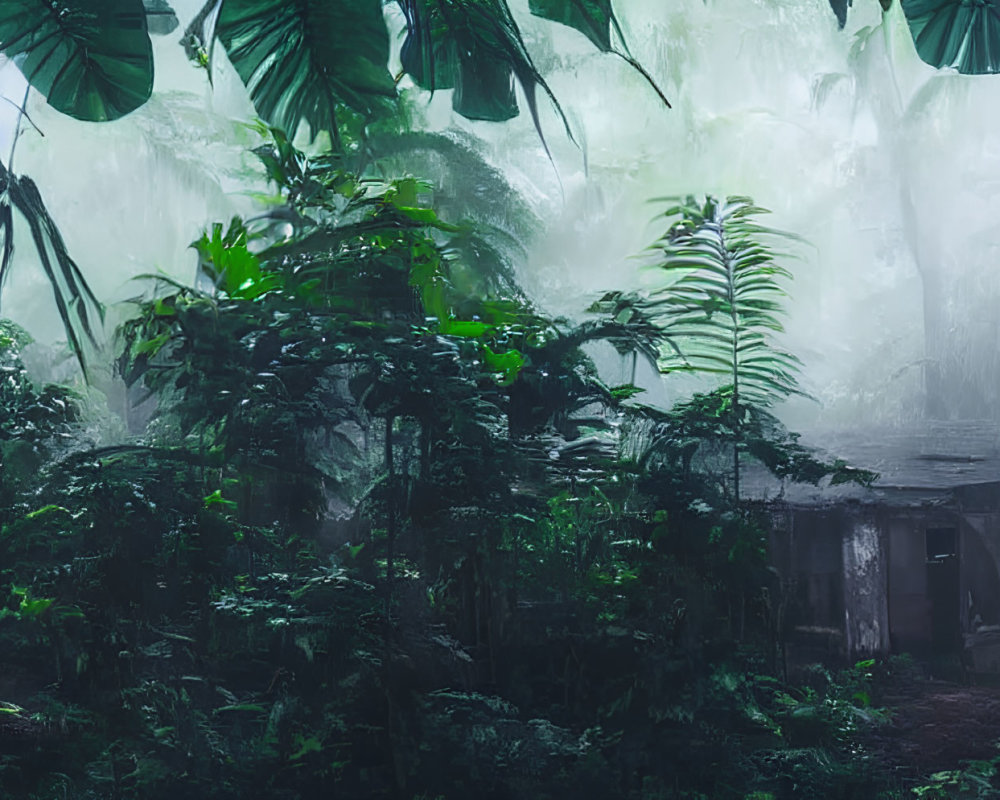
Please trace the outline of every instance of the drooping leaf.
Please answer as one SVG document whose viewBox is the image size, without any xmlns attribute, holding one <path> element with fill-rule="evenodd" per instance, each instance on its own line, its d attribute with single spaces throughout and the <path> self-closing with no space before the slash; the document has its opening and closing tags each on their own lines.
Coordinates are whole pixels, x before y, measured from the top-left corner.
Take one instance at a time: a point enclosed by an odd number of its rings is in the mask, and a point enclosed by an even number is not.
<svg viewBox="0 0 1000 800">
<path fill-rule="evenodd" d="M 506 64 L 499 60 L 459 57 L 461 68 L 457 71 L 453 99 L 453 106 L 456 112 L 468 119 L 501 122 L 517 116 L 519 112 L 514 89 L 513 70 Z"/>
<path fill-rule="evenodd" d="M 539 88 L 547 94 L 569 130 L 568 124 L 554 95 L 534 65 L 515 20 L 505 0 L 398 0 L 408 22 L 407 37 L 403 44 L 404 67 L 421 87 L 432 90 L 455 86 L 453 105 L 456 112 L 470 119 L 502 122 L 519 114 L 513 85 L 515 80 L 520 84 L 537 131 L 543 139 L 538 113 L 537 92 Z"/>
<path fill-rule="evenodd" d="M 1000 72 L 1000 7 L 992 0 L 900 0 L 918 53 L 925 62 L 936 67 L 954 67 L 962 74 L 988 74 Z"/>
<path fill-rule="evenodd" d="M 459 66 L 457 50 L 453 41 L 442 35 L 443 25 L 435 5 L 419 0 L 400 0 L 400 5 L 407 21 L 407 35 L 403 43 L 400 54 L 402 67 L 420 87 L 433 91 L 454 88 Z"/>
<path fill-rule="evenodd" d="M 0 234 L 3 238 L 3 255 L 0 261 L 0 287 L 6 279 L 12 264 L 13 248 L 13 209 L 17 210 L 27 223 L 42 267 L 52 289 L 58 312 L 71 346 L 86 377 L 85 344 L 97 342 L 97 324 L 104 321 L 104 309 L 94 294 L 78 266 L 71 257 L 56 224 L 49 214 L 34 182 L 26 176 L 14 176 L 0 164 Z"/>
<path fill-rule="evenodd" d="M 601 52 L 610 52 L 612 48 L 611 39 L 612 26 L 617 29 L 618 24 L 613 12 L 610 0 L 530 0 L 529 6 L 531 13 L 539 17 L 561 23 L 574 28 L 583 33 Z"/>
<path fill-rule="evenodd" d="M 659 97 L 666 107 L 670 108 L 671 104 L 651 74 L 630 53 L 619 23 L 613 11 L 611 0 L 530 0 L 529 7 L 534 15 L 570 26 L 580 31 L 602 52 L 611 53 L 620 57 L 642 76 Z M 615 48 L 612 38 L 612 32 L 616 35 L 621 49 Z"/>
<path fill-rule="evenodd" d="M 152 49 L 147 30 L 146 13 L 142 0 L 65 0 L 58 2 L 43 0 L 4 0 L 0 5 L 0 47 L 9 58 L 19 58 L 19 67 L 33 87 L 46 96 L 48 103 L 61 112 L 85 121 L 102 121 L 118 119 L 144 104 L 150 96 L 153 83 Z"/>
<path fill-rule="evenodd" d="M 845 27 L 848 8 L 853 5 L 853 0 L 829 0 L 832 9 L 837 18 L 839 26 L 842 30 Z"/>
<path fill-rule="evenodd" d="M 336 107 L 341 103 L 366 115 L 373 114 L 386 98 L 396 96 L 395 85 L 388 71 L 389 43 L 380 0 L 352 0 L 348 3 L 325 0 L 225 0 L 215 29 L 262 118 L 293 135 L 301 121 L 308 123 L 313 134 L 325 130 L 337 137 Z"/>
</svg>

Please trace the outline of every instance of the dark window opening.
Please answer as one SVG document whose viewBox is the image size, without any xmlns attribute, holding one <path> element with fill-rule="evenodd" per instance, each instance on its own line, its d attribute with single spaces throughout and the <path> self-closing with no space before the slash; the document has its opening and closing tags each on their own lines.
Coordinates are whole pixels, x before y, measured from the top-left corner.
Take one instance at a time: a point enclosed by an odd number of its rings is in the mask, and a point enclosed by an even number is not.
<svg viewBox="0 0 1000 800">
<path fill-rule="evenodd" d="M 957 537 L 955 528 L 927 528 L 926 533 L 926 556 L 927 562 L 940 562 L 957 555 Z"/>
<path fill-rule="evenodd" d="M 940 653 L 954 652 L 960 645 L 961 624 L 959 594 L 959 575 L 957 553 L 957 529 L 953 527 L 927 528 L 925 539 L 926 548 L 927 594 L 930 605 L 930 630 L 932 651 Z"/>
</svg>

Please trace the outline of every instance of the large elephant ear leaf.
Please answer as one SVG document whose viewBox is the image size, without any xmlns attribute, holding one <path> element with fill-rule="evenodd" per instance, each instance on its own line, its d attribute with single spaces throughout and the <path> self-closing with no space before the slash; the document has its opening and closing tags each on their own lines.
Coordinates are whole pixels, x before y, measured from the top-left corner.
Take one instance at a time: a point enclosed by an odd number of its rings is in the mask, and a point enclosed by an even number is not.
<svg viewBox="0 0 1000 800">
<path fill-rule="evenodd" d="M 964 0 L 900 0 L 917 50 L 922 60 L 935 67 L 954 67 L 962 74 L 987 74 L 1000 72 L 1000 9 L 993 0 L 978 0 L 974 3 Z"/>
<path fill-rule="evenodd" d="M 47 0 L 1 0 L 0 5 L 0 47 L 7 57 L 14 59 L 32 86 L 44 95 L 50 105 L 61 112 L 85 121 L 102 121 L 118 119 L 144 104 L 151 94 L 153 82 L 153 63 L 151 43 L 147 31 L 146 12 L 142 0 L 77 0 L 58 2 Z"/>
<path fill-rule="evenodd" d="M 340 103 L 370 117 L 397 91 L 388 70 L 389 42 L 380 0 L 224 0 L 215 32 L 248 90 L 260 117 L 293 136 L 300 122 L 307 122 L 313 134 L 325 129 L 337 138 L 336 106 Z"/>
</svg>

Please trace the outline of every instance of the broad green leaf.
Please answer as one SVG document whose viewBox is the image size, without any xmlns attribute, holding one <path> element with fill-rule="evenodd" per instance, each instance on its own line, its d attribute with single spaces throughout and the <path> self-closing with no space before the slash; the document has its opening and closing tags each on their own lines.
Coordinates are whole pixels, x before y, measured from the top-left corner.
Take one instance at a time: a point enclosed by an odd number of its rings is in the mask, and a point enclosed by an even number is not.
<svg viewBox="0 0 1000 800">
<path fill-rule="evenodd" d="M 246 227 L 239 218 L 234 218 L 224 235 L 220 223 L 213 224 L 211 236 L 206 232 L 190 246 L 199 253 L 199 269 L 212 280 L 218 288 L 231 298 L 253 300 L 279 287 L 281 282 L 277 275 L 262 273 L 258 257 L 248 249 L 248 235 Z"/>
<path fill-rule="evenodd" d="M 499 353 L 495 352 L 488 346 L 483 345 L 484 360 L 488 368 L 497 373 L 499 383 L 503 386 L 510 385 L 516 379 L 524 364 L 524 356 L 519 351 L 512 349 Z"/>
<path fill-rule="evenodd" d="M 469 338 L 477 338 L 481 336 L 489 330 L 490 326 L 485 323 L 474 321 L 452 320 L 442 324 L 442 332 L 448 335 Z"/>
<path fill-rule="evenodd" d="M 225 0 L 215 32 L 248 90 L 260 116 L 292 137 L 301 122 L 307 122 L 313 135 L 325 130 L 338 137 L 337 107 L 340 103 L 368 116 L 374 114 L 388 98 L 396 97 L 395 85 L 387 69 L 389 42 L 380 0 Z"/>
<path fill-rule="evenodd" d="M 241 704 L 233 704 L 219 707 L 214 709 L 213 713 L 234 712 L 265 713 L 269 710 L 264 706 L 258 704 L 246 703 Z"/>
<path fill-rule="evenodd" d="M 288 758 L 289 761 L 296 761 L 313 752 L 322 752 L 323 747 L 320 741 L 315 737 L 305 737 L 300 734 L 297 734 L 293 743 L 298 748 Z"/>
<path fill-rule="evenodd" d="M 171 337 L 171 333 L 164 333 L 139 343 L 135 348 L 136 355 L 145 355 L 150 356 L 154 355 L 162 349 L 164 345 L 168 343 Z"/>
<path fill-rule="evenodd" d="M 50 608 L 55 601 L 54 598 L 39 598 L 29 599 L 23 596 L 18 613 L 21 619 L 32 618 L 37 618 Z"/>
<path fill-rule="evenodd" d="M 218 489 L 203 498 L 203 503 L 205 508 L 218 508 L 219 510 L 232 511 L 236 509 L 238 505 L 235 501 L 228 500 L 222 496 L 222 490 Z"/>
<path fill-rule="evenodd" d="M 538 88 L 548 95 L 569 132 L 568 124 L 550 88 L 536 69 L 506 0 L 398 0 L 407 20 L 407 35 L 402 52 L 404 67 L 421 87 L 431 90 L 454 87 L 453 106 L 456 112 L 470 119 L 490 121 L 504 121 L 519 114 L 513 86 L 515 79 L 520 85 L 537 131 L 542 136 L 537 104 Z"/>
<path fill-rule="evenodd" d="M 620 386 L 612 387 L 610 391 L 614 399 L 619 401 L 626 400 L 646 391 L 646 389 L 630 384 L 625 384 Z"/>
<path fill-rule="evenodd" d="M 602 52 L 611 52 L 611 31 L 613 25 L 617 27 L 610 0 L 530 0 L 529 6 L 531 13 L 537 16 L 567 25 L 576 29 L 582 33 Z"/>
<path fill-rule="evenodd" d="M 143 105 L 151 95 L 153 80 L 152 46 L 147 31 L 146 13 L 142 0 L 4 0 L 0 5 L 0 44 L 5 55 L 15 60 L 32 86 L 45 96 L 49 104 L 61 112 L 85 121 L 115 120 Z"/>
<path fill-rule="evenodd" d="M 993 0 L 900 0 L 918 53 L 925 62 L 936 67 L 954 67 L 962 74 L 986 74 L 1000 72 L 1000 9 Z"/>
<path fill-rule="evenodd" d="M 57 511 L 72 517 L 73 515 L 69 510 L 62 506 L 54 504 L 48 504 L 40 508 L 25 515 L 24 519 L 34 519 Z"/>
</svg>

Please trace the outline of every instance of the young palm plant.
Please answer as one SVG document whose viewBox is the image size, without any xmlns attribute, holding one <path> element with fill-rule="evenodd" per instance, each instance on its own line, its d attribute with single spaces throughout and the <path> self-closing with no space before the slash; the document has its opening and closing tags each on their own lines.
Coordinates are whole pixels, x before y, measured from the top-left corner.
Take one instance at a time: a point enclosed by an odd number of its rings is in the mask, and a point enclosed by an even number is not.
<svg viewBox="0 0 1000 800">
<path fill-rule="evenodd" d="M 720 383 L 714 393 L 716 422 L 725 430 L 732 444 L 732 495 L 736 506 L 740 500 L 740 455 L 746 448 L 745 425 L 753 408 L 765 408 L 793 394 L 802 394 L 797 382 L 800 360 L 777 345 L 774 336 L 782 332 L 783 300 L 788 296 L 782 284 L 792 275 L 776 261 L 779 257 L 768 244 L 775 239 L 790 236 L 756 222 L 764 210 L 745 197 L 729 197 L 722 201 L 710 196 L 700 203 L 690 197 L 667 208 L 665 218 L 675 220 L 654 246 L 660 257 L 654 267 L 672 282 L 651 294 L 643 304 L 645 312 L 662 324 L 679 350 L 661 357 L 661 369 L 667 372 L 686 371 L 718 377 Z"/>
</svg>

